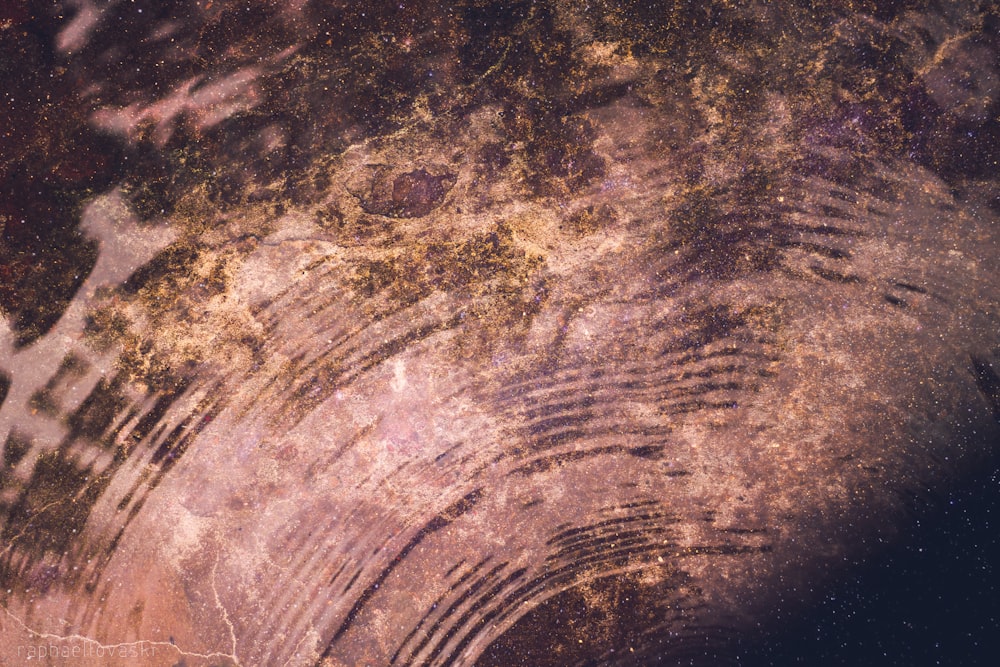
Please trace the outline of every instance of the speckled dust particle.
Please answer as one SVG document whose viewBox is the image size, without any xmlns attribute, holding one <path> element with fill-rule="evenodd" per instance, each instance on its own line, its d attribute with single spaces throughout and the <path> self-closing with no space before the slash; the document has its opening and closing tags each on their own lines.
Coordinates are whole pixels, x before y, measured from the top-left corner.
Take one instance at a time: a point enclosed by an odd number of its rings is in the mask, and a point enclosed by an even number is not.
<svg viewBox="0 0 1000 667">
<path fill-rule="evenodd" d="M 0 664 L 106 664 L 110 656 L 155 665 L 304 665 L 989 664 L 996 651 L 996 445 L 1000 436 L 1000 12 L 989 2 L 704 2 L 461 0 L 455 3 L 186 0 L 117 3 L 18 1 L 0 8 L 0 643 Z"/>
</svg>

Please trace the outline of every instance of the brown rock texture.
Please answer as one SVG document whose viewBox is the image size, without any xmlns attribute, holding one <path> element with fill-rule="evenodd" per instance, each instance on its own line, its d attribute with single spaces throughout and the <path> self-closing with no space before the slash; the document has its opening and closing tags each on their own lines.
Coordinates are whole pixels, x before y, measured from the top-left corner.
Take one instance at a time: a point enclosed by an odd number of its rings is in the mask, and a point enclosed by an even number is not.
<svg viewBox="0 0 1000 667">
<path fill-rule="evenodd" d="M 820 589 L 906 529 L 913 500 L 943 492 L 996 458 L 1000 408 L 1000 282 L 997 169 L 1000 152 L 1000 15 L 990 3 L 902 2 L 496 2 L 68 1 L 16 2 L 0 10 L 4 114 L 0 142 L 0 664 L 287 665 L 484 665 L 724 664 L 815 600 Z"/>
</svg>

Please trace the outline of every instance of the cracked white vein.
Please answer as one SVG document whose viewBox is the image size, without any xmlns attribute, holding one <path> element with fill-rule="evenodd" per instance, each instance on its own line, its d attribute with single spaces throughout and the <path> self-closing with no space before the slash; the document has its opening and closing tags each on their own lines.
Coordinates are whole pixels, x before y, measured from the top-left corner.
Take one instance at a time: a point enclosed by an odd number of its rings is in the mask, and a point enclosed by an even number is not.
<svg viewBox="0 0 1000 667">
<path fill-rule="evenodd" d="M 221 611 L 223 620 L 228 628 L 231 642 L 231 657 L 238 667 L 240 663 L 236 655 L 236 647 L 237 641 L 234 627 L 229 617 L 228 613 L 219 596 L 216 584 L 216 571 L 221 557 L 217 557 L 211 573 L 211 587 L 216 605 Z"/>
<path fill-rule="evenodd" d="M 235 655 L 226 654 L 221 652 L 201 653 L 190 651 L 185 651 L 174 643 L 139 639 L 131 642 L 109 643 L 103 643 L 93 638 L 78 634 L 63 635 L 39 631 L 28 626 L 5 606 L 0 605 L 6 615 L 34 639 L 42 639 L 47 641 L 60 642 L 76 641 L 91 645 L 106 652 L 113 652 L 125 648 L 149 646 L 155 648 L 161 648 L 174 651 L 181 657 L 188 658 L 197 658 L 205 660 L 230 659 L 239 667 L 239 662 Z"/>
</svg>

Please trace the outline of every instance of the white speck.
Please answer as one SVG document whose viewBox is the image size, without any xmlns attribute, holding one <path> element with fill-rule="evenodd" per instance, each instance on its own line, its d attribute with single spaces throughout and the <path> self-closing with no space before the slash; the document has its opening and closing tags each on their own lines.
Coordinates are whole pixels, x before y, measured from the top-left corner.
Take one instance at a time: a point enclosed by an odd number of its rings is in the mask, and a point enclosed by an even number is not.
<svg viewBox="0 0 1000 667">
<path fill-rule="evenodd" d="M 396 360 L 393 367 L 394 376 L 391 382 L 391 387 L 394 392 L 401 392 L 407 385 L 406 371 L 405 362 L 401 360 Z"/>
</svg>

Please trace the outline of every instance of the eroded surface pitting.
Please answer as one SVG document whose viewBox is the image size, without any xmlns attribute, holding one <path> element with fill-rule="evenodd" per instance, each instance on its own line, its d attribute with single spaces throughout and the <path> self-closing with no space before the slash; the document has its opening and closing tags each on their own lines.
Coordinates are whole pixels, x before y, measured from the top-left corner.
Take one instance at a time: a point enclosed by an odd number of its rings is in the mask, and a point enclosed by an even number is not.
<svg viewBox="0 0 1000 667">
<path fill-rule="evenodd" d="M 30 630 L 62 647 L 144 646 L 149 664 L 569 664 L 728 659 L 729 641 L 767 625 L 773 602 L 793 599 L 905 520 L 908 498 L 946 483 L 988 455 L 997 435 L 998 295 L 995 182 L 983 165 L 997 157 L 996 10 L 883 3 L 840 9 L 760 3 L 689 10 L 684 3 L 457 3 L 137 3 L 105 6 L 67 2 L 64 16 L 18 8 L 3 18 L 3 48 L 54 73 L 26 84 L 49 92 L 47 103 L 19 102 L 14 115 L 42 117 L 21 141 L 4 137 L 3 282 L 2 468 L 4 651 L 31 644 Z M 32 311 L 39 276 L 51 275 L 51 307 Z M 33 225 L 77 246 L 28 239 Z M 45 153 L 68 135 L 81 150 Z"/>
</svg>

